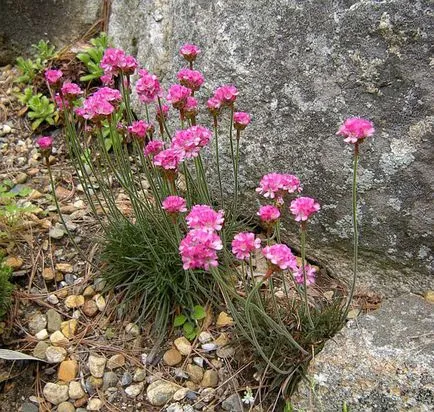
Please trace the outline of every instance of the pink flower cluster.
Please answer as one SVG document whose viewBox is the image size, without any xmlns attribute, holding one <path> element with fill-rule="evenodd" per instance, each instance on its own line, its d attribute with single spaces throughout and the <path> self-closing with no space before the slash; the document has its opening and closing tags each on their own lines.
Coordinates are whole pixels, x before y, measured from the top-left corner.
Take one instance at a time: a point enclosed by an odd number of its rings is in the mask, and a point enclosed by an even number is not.
<svg viewBox="0 0 434 412">
<path fill-rule="evenodd" d="M 178 71 L 177 77 L 181 85 L 185 86 L 193 91 L 198 91 L 204 82 L 204 77 L 200 71 L 185 68 Z"/>
<path fill-rule="evenodd" d="M 187 214 L 186 221 L 189 229 L 199 229 L 213 231 L 217 231 L 221 230 L 224 222 L 224 210 L 217 212 L 207 205 L 194 205 L 188 215 Z"/>
<path fill-rule="evenodd" d="M 169 213 L 174 214 L 178 213 L 185 212 L 187 211 L 186 204 L 186 200 L 183 198 L 179 196 L 168 196 L 162 203 L 162 208 L 168 212 Z"/>
<path fill-rule="evenodd" d="M 311 285 L 315 283 L 316 273 L 316 268 L 313 267 L 308 264 L 305 265 L 306 281 L 306 285 Z M 304 278 L 302 266 L 301 266 L 296 269 L 297 270 L 293 273 L 295 281 L 299 284 L 304 284 Z"/>
<path fill-rule="evenodd" d="M 61 92 L 64 98 L 68 100 L 73 99 L 82 94 L 83 92 L 80 87 L 76 84 L 71 82 L 64 82 L 61 88 Z"/>
<path fill-rule="evenodd" d="M 150 103 L 156 100 L 162 94 L 162 90 L 159 82 L 157 76 L 150 73 L 144 69 L 139 70 L 140 77 L 136 83 L 136 91 L 139 97 L 140 101 L 146 103 Z"/>
<path fill-rule="evenodd" d="M 297 263 L 296 258 L 293 254 L 291 250 L 287 245 L 283 244 L 276 244 L 271 246 L 267 246 L 262 249 L 262 252 L 266 259 L 274 265 L 283 270 L 289 269 L 293 270 L 297 270 Z"/>
<path fill-rule="evenodd" d="M 236 100 L 238 93 L 238 92 L 237 88 L 233 85 L 225 85 L 220 87 L 215 90 L 213 98 L 220 102 L 222 104 L 220 105 L 225 105 L 229 106 L 233 104 Z"/>
<path fill-rule="evenodd" d="M 100 66 L 104 71 L 106 77 L 106 81 L 113 76 L 115 76 L 121 73 L 128 75 L 133 74 L 138 65 L 136 59 L 132 56 L 128 55 L 127 56 L 123 50 L 115 48 L 109 48 L 105 50 Z"/>
<path fill-rule="evenodd" d="M 272 205 L 264 205 L 266 206 L 261 206 L 257 214 L 262 221 L 268 224 L 274 223 L 276 221 L 280 218 L 280 210 L 276 207 Z"/>
<path fill-rule="evenodd" d="M 158 154 L 163 150 L 164 146 L 164 142 L 159 140 L 152 140 L 145 146 L 144 151 L 145 156 L 152 156 L 152 157 Z"/>
<path fill-rule="evenodd" d="M 261 239 L 255 237 L 255 234 L 250 232 L 241 232 L 234 236 L 232 243 L 232 251 L 236 258 L 242 260 L 248 260 L 251 255 L 255 249 L 259 249 L 261 245 Z"/>
<path fill-rule="evenodd" d="M 102 87 L 95 92 L 91 95 L 83 102 L 83 106 L 75 110 L 78 115 L 86 119 L 89 119 L 93 121 L 99 121 L 106 117 L 110 115 L 114 112 L 117 105 L 122 99 L 121 93 L 118 90 L 106 87 Z"/>
<path fill-rule="evenodd" d="M 190 62 L 192 62 L 196 60 L 197 55 L 201 53 L 201 51 L 197 46 L 193 44 L 188 43 L 183 45 L 180 49 L 180 53 L 184 58 L 186 60 Z"/>
<path fill-rule="evenodd" d="M 170 103 L 171 103 L 173 107 L 180 110 L 183 109 L 187 102 L 188 97 L 191 96 L 191 89 L 181 85 L 175 84 L 169 88 L 166 99 Z"/>
<path fill-rule="evenodd" d="M 210 130 L 205 127 L 201 126 L 192 126 L 189 128 L 184 130 L 176 131 L 172 141 L 171 147 L 176 150 L 182 151 L 186 159 L 197 157 L 200 151 L 200 149 L 208 144 L 210 140 L 212 135 Z"/>
<path fill-rule="evenodd" d="M 43 136 L 39 138 L 38 138 L 36 142 L 36 143 L 40 149 L 44 151 L 49 150 L 51 151 L 53 140 L 51 137 L 47 136 Z"/>
<path fill-rule="evenodd" d="M 361 118 L 357 117 L 348 118 L 341 126 L 336 134 L 341 135 L 345 137 L 344 141 L 348 143 L 354 144 L 361 140 L 374 134 L 375 130 L 372 122 L 366 119 Z"/>
<path fill-rule="evenodd" d="M 291 202 L 290 209 L 291 213 L 295 216 L 295 221 L 301 222 L 306 220 L 313 214 L 320 210 L 320 205 L 313 198 L 307 197 L 300 197 L 295 199 Z"/>
<path fill-rule="evenodd" d="M 171 148 L 160 151 L 158 154 L 154 155 L 153 162 L 155 166 L 158 166 L 168 171 L 177 171 L 179 164 L 184 160 L 184 156 L 183 152 Z"/>
<path fill-rule="evenodd" d="M 62 71 L 61 70 L 49 69 L 44 72 L 44 76 L 47 82 L 51 85 L 53 85 L 57 83 L 63 75 Z"/>
<path fill-rule="evenodd" d="M 283 202 L 283 195 L 286 193 L 302 192 L 302 189 L 300 185 L 300 180 L 296 176 L 289 174 L 270 173 L 263 176 L 260 182 L 259 186 L 255 191 L 264 196 L 264 197 L 272 199 L 277 198 L 278 202 Z"/>
<path fill-rule="evenodd" d="M 128 130 L 131 135 L 136 138 L 140 139 L 144 139 L 149 130 L 152 128 L 152 125 L 147 123 L 146 122 L 142 120 L 137 120 L 139 121 L 134 121 L 131 126 L 128 127 Z"/>
</svg>

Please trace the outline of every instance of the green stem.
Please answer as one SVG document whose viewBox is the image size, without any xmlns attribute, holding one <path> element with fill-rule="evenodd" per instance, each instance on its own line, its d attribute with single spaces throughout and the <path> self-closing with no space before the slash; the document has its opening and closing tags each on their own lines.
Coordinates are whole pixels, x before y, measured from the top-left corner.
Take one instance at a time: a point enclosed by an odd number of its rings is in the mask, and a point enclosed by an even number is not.
<svg viewBox="0 0 434 412">
<path fill-rule="evenodd" d="M 240 130 L 237 130 L 236 135 L 236 147 L 234 165 L 234 195 L 234 210 L 237 210 L 239 186 L 238 177 L 239 157 L 240 136 Z"/>
<path fill-rule="evenodd" d="M 305 255 L 306 233 L 306 227 L 305 223 L 302 223 L 301 228 L 301 251 L 303 279 L 304 289 L 304 298 L 307 316 L 308 316 L 309 323 L 312 329 L 314 329 L 314 325 L 313 321 L 311 317 L 308 299 L 307 288 L 306 270 L 305 265 L 305 260 L 306 256 Z"/>
<path fill-rule="evenodd" d="M 233 140 L 233 120 L 234 110 L 234 106 L 232 103 L 231 107 L 230 128 L 229 132 L 230 146 L 232 163 L 233 167 L 234 179 L 234 190 L 236 190 L 235 186 L 237 180 L 236 171 L 235 154 Z M 234 203 L 232 206 L 235 207 Z M 235 198 L 235 193 L 234 196 Z"/>
<path fill-rule="evenodd" d="M 218 132 L 218 128 L 217 115 L 215 115 L 214 118 L 214 128 L 215 142 L 216 162 L 218 179 L 220 195 L 220 203 L 222 208 L 224 208 L 224 204 L 223 195 L 222 185 L 219 161 L 219 151 Z"/>
</svg>

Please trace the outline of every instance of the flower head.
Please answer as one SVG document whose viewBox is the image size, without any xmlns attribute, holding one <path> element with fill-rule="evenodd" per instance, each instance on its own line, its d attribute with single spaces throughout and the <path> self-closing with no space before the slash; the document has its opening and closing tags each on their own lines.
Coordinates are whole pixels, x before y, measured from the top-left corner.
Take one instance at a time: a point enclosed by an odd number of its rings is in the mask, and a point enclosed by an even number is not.
<svg viewBox="0 0 434 412">
<path fill-rule="evenodd" d="M 200 269 L 209 270 L 209 268 L 218 266 L 218 260 L 217 251 L 223 248 L 222 242 L 220 238 L 216 233 L 201 229 L 195 229 L 188 232 L 185 238 L 180 242 L 179 251 L 181 255 L 184 270 L 195 269 Z"/>
<path fill-rule="evenodd" d="M 83 106 L 75 110 L 78 115 L 83 117 L 83 118 L 92 120 L 96 122 L 101 120 L 107 117 L 112 114 L 115 110 L 116 105 L 120 102 L 122 98 L 121 94 L 118 90 L 107 87 L 102 87 L 95 92 L 91 95 L 83 102 Z"/>
<path fill-rule="evenodd" d="M 44 72 L 44 75 L 47 82 L 51 85 L 53 85 L 57 83 L 63 75 L 63 72 L 60 70 L 49 69 Z"/>
<path fill-rule="evenodd" d="M 186 60 L 190 62 L 192 62 L 196 60 L 197 55 L 201 53 L 201 51 L 198 47 L 198 46 L 188 43 L 183 45 L 180 49 L 180 53 L 184 58 Z"/>
<path fill-rule="evenodd" d="M 187 118 L 191 118 L 197 115 L 198 113 L 198 104 L 197 100 L 194 97 L 191 96 L 187 97 L 187 100 L 183 109 L 184 113 Z"/>
<path fill-rule="evenodd" d="M 204 82 L 204 78 L 203 74 L 199 71 L 185 68 L 178 71 L 177 77 L 181 85 L 189 88 L 193 91 L 198 91 Z"/>
<path fill-rule="evenodd" d="M 220 100 L 214 97 L 211 97 L 207 102 L 207 107 L 210 113 L 215 116 L 220 112 L 222 104 Z"/>
<path fill-rule="evenodd" d="M 149 124 L 142 120 L 137 120 L 139 121 L 134 121 L 131 126 L 128 126 L 128 130 L 131 135 L 139 139 L 143 139 L 145 138 L 147 133 L 150 129 L 152 125 Z"/>
<path fill-rule="evenodd" d="M 53 140 L 51 137 L 47 136 L 43 136 L 39 138 L 38 138 L 36 142 L 36 143 L 41 150 L 47 150 L 51 151 L 53 142 Z"/>
<path fill-rule="evenodd" d="M 291 202 L 290 209 L 291 213 L 295 216 L 295 221 L 305 221 L 314 213 L 320 210 L 320 205 L 313 198 L 307 197 L 300 197 L 295 199 Z"/>
<path fill-rule="evenodd" d="M 100 66 L 104 71 L 105 74 L 110 76 L 120 74 L 118 73 L 130 74 L 134 73 L 134 72 L 137 67 L 137 62 L 135 58 L 129 55 L 126 55 L 124 51 L 120 49 L 114 48 L 107 48 L 104 53 L 103 57 L 101 61 Z"/>
<path fill-rule="evenodd" d="M 179 165 L 184 159 L 184 154 L 180 151 L 172 148 L 168 148 L 170 149 L 163 150 L 154 156 L 153 161 L 154 165 L 161 167 L 166 170 L 176 171 Z"/>
<path fill-rule="evenodd" d="M 175 150 L 182 151 L 184 154 L 186 159 L 197 157 L 201 148 L 200 143 L 200 137 L 192 133 L 190 129 L 176 131 L 174 136 L 172 140 L 171 147 Z"/>
<path fill-rule="evenodd" d="M 173 214 L 178 213 L 185 212 L 187 211 L 186 204 L 186 200 L 183 198 L 179 196 L 168 196 L 162 203 L 162 208 L 168 212 Z"/>
<path fill-rule="evenodd" d="M 147 156 L 154 156 L 161 152 L 163 150 L 164 146 L 164 145 L 163 141 L 157 140 L 152 140 L 145 146 L 144 151 L 144 155 Z"/>
<path fill-rule="evenodd" d="M 308 264 L 305 265 L 306 281 L 306 285 L 310 285 L 315 283 L 316 273 L 316 268 L 315 268 Z M 304 284 L 304 278 L 302 265 L 296 269 L 297 270 L 293 273 L 295 281 L 299 284 Z"/>
<path fill-rule="evenodd" d="M 238 91 L 236 87 L 232 85 L 225 85 L 216 89 L 214 93 L 214 98 L 215 98 L 220 101 L 222 105 L 230 105 L 234 103 L 237 97 L 238 93 Z"/>
<path fill-rule="evenodd" d="M 250 122 L 251 118 L 249 114 L 244 112 L 235 112 L 233 117 L 235 129 L 240 130 L 244 130 Z"/>
<path fill-rule="evenodd" d="M 264 197 L 273 199 L 277 196 L 277 200 L 281 203 L 283 200 L 283 195 L 286 193 L 292 193 L 301 191 L 300 181 L 296 176 L 288 174 L 270 173 L 263 176 L 260 182 L 259 186 L 255 191 L 264 196 Z"/>
<path fill-rule="evenodd" d="M 236 259 L 244 260 L 248 260 L 251 254 L 255 249 L 259 249 L 261 244 L 261 239 L 255 237 L 255 233 L 245 232 L 241 232 L 234 236 L 232 243 L 232 250 L 233 254 L 238 258 Z"/>
<path fill-rule="evenodd" d="M 174 108 L 179 109 L 183 109 L 186 103 L 187 103 L 187 99 L 191 94 L 191 89 L 188 88 L 181 85 L 175 84 L 169 88 L 167 96 L 167 101 L 172 104 Z"/>
<path fill-rule="evenodd" d="M 271 246 L 267 246 L 262 249 L 262 252 L 266 259 L 270 261 L 274 265 L 283 270 L 290 268 L 290 269 L 295 270 L 297 269 L 297 262 L 295 257 L 292 253 L 291 249 L 287 246 L 283 244 L 276 244 Z"/>
<path fill-rule="evenodd" d="M 272 205 L 264 205 L 266 206 L 261 206 L 257 214 L 263 222 L 268 223 L 268 224 L 273 223 L 280 218 L 280 212 L 278 208 Z"/>
<path fill-rule="evenodd" d="M 186 218 L 187 225 L 191 229 L 201 229 L 205 230 L 216 231 L 221 230 L 224 222 L 224 210 L 217 212 L 207 205 L 194 205 Z"/>
<path fill-rule="evenodd" d="M 375 131 L 374 127 L 372 122 L 366 119 L 361 118 L 357 117 L 348 118 L 341 126 L 336 134 L 341 135 L 345 137 L 344 141 L 348 143 L 357 143 L 365 138 L 373 135 Z"/>
<path fill-rule="evenodd" d="M 82 94 L 83 92 L 80 87 L 76 84 L 71 82 L 64 82 L 61 88 L 62 95 L 67 99 L 73 99 L 77 96 Z"/>
<path fill-rule="evenodd" d="M 136 83 L 136 91 L 139 97 L 140 101 L 146 103 L 150 103 L 156 100 L 157 97 L 161 96 L 162 90 L 159 82 L 157 76 L 150 73 L 143 69 L 139 71 L 140 77 Z"/>
</svg>

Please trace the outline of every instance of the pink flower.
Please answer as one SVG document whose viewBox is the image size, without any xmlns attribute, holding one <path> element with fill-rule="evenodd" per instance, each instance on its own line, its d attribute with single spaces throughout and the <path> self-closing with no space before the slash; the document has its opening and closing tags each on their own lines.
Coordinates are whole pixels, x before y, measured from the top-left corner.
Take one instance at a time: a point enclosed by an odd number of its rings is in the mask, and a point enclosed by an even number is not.
<svg viewBox="0 0 434 412">
<path fill-rule="evenodd" d="M 372 122 L 366 119 L 355 117 L 353 118 L 348 118 L 341 126 L 336 134 L 341 135 L 347 137 L 343 140 L 348 143 L 356 143 L 360 140 L 373 135 L 375 131 L 374 127 Z"/>
<path fill-rule="evenodd" d="M 169 106 L 164 104 L 162 104 L 161 107 L 161 109 L 159 105 L 156 106 L 156 119 L 159 121 L 163 121 L 163 118 L 165 121 L 168 117 L 169 110 Z"/>
<path fill-rule="evenodd" d="M 266 259 L 267 259 L 274 265 L 278 267 L 283 270 L 290 268 L 293 270 L 297 270 L 297 264 L 295 256 L 292 253 L 291 249 L 287 246 L 283 244 L 276 244 L 271 246 L 267 246 L 262 249 L 262 252 Z"/>
<path fill-rule="evenodd" d="M 224 210 L 217 212 L 207 205 L 194 205 L 186 218 L 187 225 L 191 229 L 202 229 L 206 230 L 215 231 L 221 230 L 224 222 Z"/>
<path fill-rule="evenodd" d="M 162 141 L 156 140 L 151 140 L 145 147 L 144 152 L 145 156 L 154 156 L 161 152 L 162 151 L 164 147 L 164 143 Z"/>
<path fill-rule="evenodd" d="M 44 74 L 46 81 L 51 85 L 52 85 L 56 84 L 63 75 L 62 71 L 61 70 L 57 70 L 51 69 L 50 70 L 46 70 Z"/>
<path fill-rule="evenodd" d="M 184 198 L 177 196 L 168 196 L 162 203 L 162 208 L 168 212 L 173 214 L 176 213 L 186 212 L 187 210 L 186 205 L 186 201 Z"/>
<path fill-rule="evenodd" d="M 306 285 L 310 285 L 315 283 L 316 273 L 316 268 L 313 267 L 308 264 L 305 264 L 306 281 Z M 304 278 L 302 266 L 301 266 L 296 269 L 297 270 L 293 273 L 295 281 L 299 284 L 304 285 Z"/>
<path fill-rule="evenodd" d="M 51 151 L 53 142 L 53 140 L 51 137 L 47 136 L 43 136 L 39 138 L 38 138 L 36 142 L 36 143 L 40 149 L 44 151 L 49 150 Z"/>
<path fill-rule="evenodd" d="M 59 110 L 63 110 L 66 106 L 66 108 L 70 107 L 69 102 L 67 101 L 64 102 L 61 97 L 59 93 L 56 93 L 54 97 L 54 100 Z"/>
<path fill-rule="evenodd" d="M 107 87 L 102 87 L 97 90 L 97 91 L 93 93 L 93 97 L 94 96 L 100 99 L 106 100 L 107 102 L 111 102 L 116 103 L 121 101 L 122 100 L 122 96 L 119 90 Z"/>
<path fill-rule="evenodd" d="M 185 68 L 178 71 L 177 77 L 181 85 L 189 88 L 193 91 L 198 91 L 204 82 L 204 77 L 200 71 Z"/>
<path fill-rule="evenodd" d="M 107 87 L 102 87 L 95 92 L 86 99 L 83 103 L 82 107 L 75 110 L 76 114 L 83 117 L 83 118 L 88 119 L 95 121 L 99 121 L 107 117 L 112 114 L 115 110 L 115 106 L 120 102 L 122 98 L 121 94 L 118 90 Z"/>
<path fill-rule="evenodd" d="M 66 98 L 70 98 L 72 99 L 79 95 L 83 93 L 83 92 L 80 87 L 76 84 L 71 82 L 64 82 L 61 88 L 62 95 Z"/>
<path fill-rule="evenodd" d="M 307 197 L 300 197 L 295 199 L 291 202 L 290 209 L 291 213 L 295 216 L 295 221 L 305 221 L 314 213 L 320 210 L 320 205 L 313 198 Z"/>
<path fill-rule="evenodd" d="M 198 156 L 199 152 L 201 148 L 200 143 L 200 137 L 192 133 L 190 129 L 176 131 L 174 136 L 172 140 L 171 146 L 174 150 L 181 151 L 184 153 L 186 159 L 190 159 Z"/>
<path fill-rule="evenodd" d="M 198 113 L 198 104 L 197 100 L 193 97 L 189 96 L 183 109 L 184 109 L 184 112 L 185 116 L 189 118 L 197 115 Z"/>
<path fill-rule="evenodd" d="M 131 126 L 128 126 L 128 130 L 130 134 L 137 138 L 141 139 L 145 138 L 147 133 L 151 127 L 151 125 L 147 123 L 142 120 L 137 120 L 139 121 L 134 121 Z"/>
<path fill-rule="evenodd" d="M 139 71 L 140 77 L 137 82 L 135 88 L 136 86 L 136 91 L 138 95 L 141 102 L 148 103 L 155 101 L 157 97 L 161 96 L 162 91 L 158 78 L 154 75 L 147 72 L 147 71 L 143 69 Z"/>
<path fill-rule="evenodd" d="M 279 219 L 280 217 L 280 212 L 278 208 L 274 206 L 270 205 L 265 205 L 267 206 L 261 206 L 257 214 L 260 218 L 263 221 L 267 223 L 272 223 Z"/>
<path fill-rule="evenodd" d="M 207 107 L 211 114 L 215 116 L 220 112 L 222 103 L 221 102 L 220 100 L 214 97 L 211 97 L 207 102 Z"/>
<path fill-rule="evenodd" d="M 251 254 L 255 249 L 259 249 L 261 244 L 261 239 L 255 237 L 255 233 L 245 232 L 241 232 L 234 236 L 232 243 L 232 250 L 233 254 L 238 258 L 236 259 L 244 260 L 248 260 Z"/>
<path fill-rule="evenodd" d="M 121 71 L 125 74 L 130 75 L 128 74 L 133 74 L 138 65 L 137 61 L 134 57 L 130 55 L 126 55 L 124 60 L 121 63 L 119 67 Z"/>
<path fill-rule="evenodd" d="M 226 105 L 230 105 L 235 102 L 236 99 L 238 94 L 238 91 L 235 86 L 231 85 L 225 85 L 216 89 L 214 93 L 214 98 L 215 98 L 221 102 L 221 104 Z"/>
<path fill-rule="evenodd" d="M 189 129 L 194 136 L 199 139 L 199 145 L 202 147 L 206 146 L 210 141 L 212 136 L 212 132 L 207 128 L 203 126 L 197 125 L 195 126 L 191 126 Z"/>
<path fill-rule="evenodd" d="M 180 48 L 180 53 L 184 58 L 186 60 L 190 62 L 194 62 L 197 56 L 197 55 L 201 53 L 201 50 L 195 45 L 187 43 Z"/>
<path fill-rule="evenodd" d="M 207 231 L 207 230 L 198 229 L 196 230 L 191 230 L 180 243 L 179 250 L 183 263 L 183 267 L 185 270 L 194 269 L 202 269 L 209 270 L 209 268 L 218 266 L 218 260 L 217 251 L 223 248 L 222 242 L 219 236 L 214 232 Z"/>
<path fill-rule="evenodd" d="M 103 84 L 107 86 L 115 84 L 114 83 L 113 78 L 111 74 L 105 74 L 101 76 L 100 79 Z"/>
<path fill-rule="evenodd" d="M 249 114 L 244 112 L 235 112 L 233 117 L 235 129 L 240 130 L 244 130 L 251 120 L 251 118 Z"/>
<path fill-rule="evenodd" d="M 260 182 L 259 186 L 255 191 L 264 196 L 264 197 L 273 199 L 276 197 L 279 202 L 283 202 L 283 194 L 288 193 L 301 192 L 300 181 L 296 176 L 288 174 L 270 173 L 263 176 Z"/>
<path fill-rule="evenodd" d="M 121 72 L 125 74 L 133 74 L 137 66 L 137 62 L 135 58 L 129 55 L 126 55 L 124 51 L 120 49 L 113 48 L 109 48 L 105 50 L 103 57 L 101 61 L 100 66 L 104 71 L 106 75 L 116 75 Z"/>
<path fill-rule="evenodd" d="M 189 88 L 176 84 L 174 84 L 169 88 L 167 96 L 167 101 L 172 104 L 174 108 L 181 109 L 183 109 L 187 101 L 187 98 L 191 95 L 191 91 Z"/>
<path fill-rule="evenodd" d="M 176 171 L 179 165 L 184 159 L 184 154 L 180 151 L 172 148 L 168 148 L 170 149 L 163 150 L 154 156 L 153 162 L 155 166 L 159 166 L 166 170 L 174 170 Z"/>
</svg>

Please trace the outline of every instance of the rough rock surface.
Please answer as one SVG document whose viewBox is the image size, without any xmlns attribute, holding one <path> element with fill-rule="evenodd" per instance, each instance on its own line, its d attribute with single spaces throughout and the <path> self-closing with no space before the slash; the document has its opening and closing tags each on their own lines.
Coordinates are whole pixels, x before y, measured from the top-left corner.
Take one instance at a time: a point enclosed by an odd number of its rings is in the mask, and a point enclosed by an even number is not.
<svg viewBox="0 0 434 412">
<path fill-rule="evenodd" d="M 74 1 L 58 0 L 35 1 L 31 0 L 2 0 L 0 4 L 0 66 L 12 63 L 20 55 L 29 53 L 31 45 L 38 43 L 40 39 L 47 40 L 59 47 L 63 46 L 84 34 L 98 18 L 100 12 L 101 0 L 78 0 Z"/>
<path fill-rule="evenodd" d="M 203 48 L 197 66 L 204 74 L 208 84 L 197 94 L 203 103 L 220 84 L 235 83 L 240 91 L 238 109 L 252 112 L 254 122 L 243 132 L 241 153 L 240 180 L 246 211 L 256 210 L 258 199 L 254 191 L 262 174 L 272 171 L 291 172 L 298 175 L 304 184 L 305 194 L 318 198 L 323 210 L 309 227 L 310 253 L 339 275 L 347 276 L 351 271 L 351 148 L 334 134 L 343 120 L 353 114 L 373 119 L 377 129 L 375 136 L 362 145 L 359 174 L 360 186 L 361 255 L 360 268 L 362 283 L 390 295 L 432 288 L 432 227 L 434 214 L 431 196 L 434 180 L 432 169 L 433 86 L 432 63 L 428 50 L 433 41 L 432 9 L 429 0 L 374 0 L 314 1 L 282 0 L 271 2 L 264 0 L 247 1 L 155 0 L 146 2 L 114 0 L 109 30 L 116 44 L 137 56 L 142 64 L 162 78 L 164 83 L 173 82 L 177 71 L 183 64 L 178 54 L 179 46 L 186 42 L 193 42 Z M 296 246 L 298 229 L 288 220 L 286 238 Z M 225 190 L 230 192 L 231 168 L 228 164 L 224 169 Z M 222 137 L 223 160 L 228 162 L 228 140 Z M 210 118 L 203 112 L 199 121 L 210 126 Z"/>
<path fill-rule="evenodd" d="M 353 321 L 333 339 L 327 342 L 323 350 L 309 366 L 308 374 L 313 386 L 302 382 L 299 386 L 297 397 L 293 400 L 296 410 L 311 411 L 321 410 L 320 405 L 331 411 L 342 410 L 342 406 L 345 401 L 351 411 L 399 411 L 397 410 L 428 411 L 434 409 L 434 305 L 416 295 L 405 295 L 385 302 L 382 308 Z"/>
</svg>

